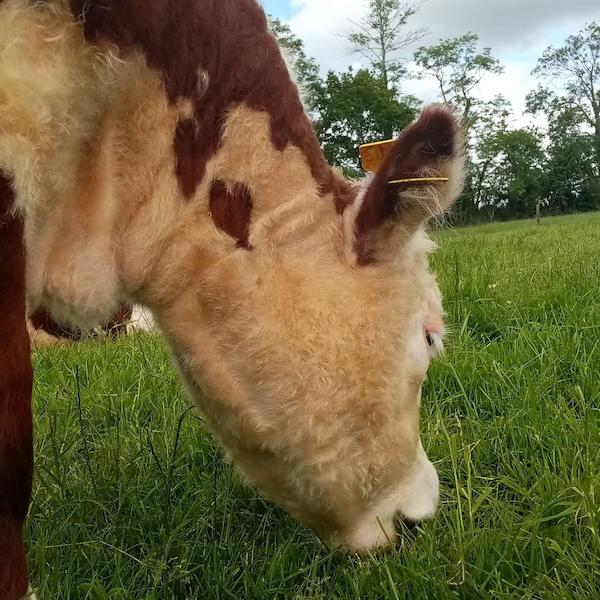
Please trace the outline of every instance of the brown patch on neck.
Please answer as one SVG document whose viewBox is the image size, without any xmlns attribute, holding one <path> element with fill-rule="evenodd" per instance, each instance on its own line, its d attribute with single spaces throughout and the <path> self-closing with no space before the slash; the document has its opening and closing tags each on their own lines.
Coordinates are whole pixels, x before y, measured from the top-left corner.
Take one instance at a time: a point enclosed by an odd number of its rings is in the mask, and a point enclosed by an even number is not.
<svg viewBox="0 0 600 600">
<path fill-rule="evenodd" d="M 194 119 L 180 123 L 174 143 L 176 155 L 176 171 L 184 196 L 191 197 L 204 176 L 207 163 L 219 148 L 224 120 L 228 109 L 239 104 L 270 114 L 272 143 L 281 152 L 290 144 L 299 148 L 306 157 L 313 177 L 320 187 L 322 194 L 333 193 L 338 211 L 342 211 L 348 203 L 346 185 L 327 164 L 311 124 L 303 109 L 296 86 L 291 79 L 276 41 L 269 32 L 266 17 L 256 0 L 189 0 L 140 2 L 133 0 L 70 0 L 72 12 L 82 23 L 86 39 L 93 44 L 112 43 L 125 51 L 135 48 L 142 50 L 150 67 L 161 74 L 169 100 L 173 104 L 182 99 L 191 99 L 194 104 Z"/>
<path fill-rule="evenodd" d="M 13 599 L 24 596 L 28 588 L 28 573 L 22 537 L 22 531 L 30 499 L 33 467 L 31 402 L 32 376 L 29 342 L 26 326 L 25 277 L 25 257 L 22 220 L 10 212 L 14 201 L 14 194 L 9 180 L 0 173 L 0 400 L 0 597 Z"/>
<path fill-rule="evenodd" d="M 115 339 L 122 335 L 126 335 L 128 326 L 132 320 L 133 312 L 133 305 L 122 305 L 112 317 L 103 327 L 104 331 L 114 339 Z"/>
<path fill-rule="evenodd" d="M 251 192 L 246 185 L 239 183 L 229 186 L 220 179 L 212 183 L 209 202 L 212 219 L 217 227 L 238 241 L 238 247 L 250 250 L 251 248 L 249 241 L 250 228 L 253 205 L 253 200 Z"/>
</svg>

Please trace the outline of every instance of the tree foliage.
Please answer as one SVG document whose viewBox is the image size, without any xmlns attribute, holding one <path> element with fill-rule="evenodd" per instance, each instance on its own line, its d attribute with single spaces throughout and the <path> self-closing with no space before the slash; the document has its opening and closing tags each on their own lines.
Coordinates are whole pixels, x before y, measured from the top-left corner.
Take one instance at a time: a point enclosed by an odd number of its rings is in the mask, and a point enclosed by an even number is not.
<svg viewBox="0 0 600 600">
<path fill-rule="evenodd" d="M 423 29 L 408 29 L 408 23 L 410 19 L 418 10 L 419 6 L 397 0 L 369 0 L 367 16 L 361 21 L 353 23 L 355 31 L 348 35 L 353 51 L 366 59 L 372 69 L 386 85 L 394 84 L 398 86 L 402 77 L 406 74 L 405 59 L 402 54 L 404 50 L 419 41 L 427 31 Z"/>
<path fill-rule="evenodd" d="M 486 74 L 501 74 L 504 69 L 498 60 L 493 57 L 489 48 L 478 51 L 479 37 L 471 32 L 460 37 L 441 41 L 432 47 L 422 47 L 415 53 L 415 63 L 419 69 L 417 74 L 418 78 L 434 77 L 438 84 L 441 97 L 443 101 L 455 106 L 462 113 L 466 128 L 470 128 L 473 124 L 474 119 L 473 110 L 477 102 L 475 94 L 476 89 Z"/>
<path fill-rule="evenodd" d="M 434 78 L 438 87 L 440 99 L 453 106 L 463 116 L 467 135 L 467 181 L 455 213 L 463 223 L 486 219 L 533 217 L 539 204 L 550 214 L 600 209 L 600 27 L 593 22 L 558 48 L 548 48 L 542 55 L 534 72 L 542 84 L 527 96 L 528 112 L 546 116 L 547 130 L 514 127 L 511 122 L 513 111 L 509 102 L 502 95 L 483 102 L 480 92 L 485 78 L 503 73 L 503 67 L 489 48 L 480 49 L 478 35 L 471 33 L 419 49 L 414 56 L 417 78 Z M 394 0 L 369 0 L 367 15 L 349 36 L 354 50 L 365 58 L 368 67 L 329 73 L 323 78 L 318 64 L 307 55 L 303 42 L 295 36 L 287 25 L 276 19 L 271 20 L 272 31 L 278 39 L 302 89 L 325 153 L 330 162 L 343 168 L 347 174 L 356 177 L 361 175 L 358 147 L 363 143 L 392 138 L 417 116 L 421 101 L 400 93 L 401 79 L 407 74 L 404 50 L 423 35 L 423 30 L 410 30 L 409 22 L 419 6 Z"/>
<path fill-rule="evenodd" d="M 317 103 L 319 117 L 315 124 L 327 157 L 332 163 L 343 167 L 348 174 L 357 175 L 361 172 L 358 149 L 361 144 L 385 139 L 389 131 L 398 132 L 410 123 L 416 116 L 418 103 L 415 99 L 409 98 L 400 101 L 393 89 L 388 88 L 381 78 L 364 68 L 356 72 L 350 69 L 345 73 L 330 72 L 322 86 Z"/>
<path fill-rule="evenodd" d="M 462 203 L 464 211 L 468 206 L 471 213 L 490 205 L 490 199 L 485 195 L 489 192 L 488 178 L 495 166 L 498 157 L 501 153 L 503 136 L 509 129 L 509 118 L 512 109 L 510 103 L 502 96 L 498 96 L 487 103 L 482 103 L 478 112 L 478 119 L 474 121 L 471 131 L 471 142 L 469 150 L 468 175 L 466 193 Z M 473 216 L 469 213 L 468 218 Z"/>
<path fill-rule="evenodd" d="M 583 31 L 569 37 L 560 48 L 550 47 L 543 53 L 533 73 L 547 85 L 539 88 L 537 92 L 531 95 L 528 100 L 530 109 L 537 112 L 545 111 L 552 120 L 567 112 L 593 134 L 594 156 L 596 175 L 600 177 L 600 25 L 591 22 Z M 554 85 L 557 89 L 551 90 L 549 85 Z"/>
<path fill-rule="evenodd" d="M 360 176 L 359 146 L 365 143 L 389 138 L 406 126 L 415 118 L 419 102 L 411 97 L 400 97 L 394 85 L 385 78 L 381 70 L 376 68 L 354 71 L 351 67 L 344 73 L 330 72 L 325 79 L 321 79 L 318 66 L 315 61 L 307 57 L 303 42 L 295 36 L 287 25 L 276 19 L 271 19 L 271 28 L 283 49 L 305 94 L 305 100 L 311 112 L 326 155 L 331 163 L 341 167 L 351 176 Z M 385 2 L 373 0 L 372 5 L 384 11 L 385 15 L 378 13 L 383 20 L 384 26 L 389 26 L 385 14 L 396 23 L 403 21 L 393 9 L 403 10 L 407 20 L 409 9 L 389 0 Z M 393 60 L 386 54 L 385 66 L 393 71 Z"/>
<path fill-rule="evenodd" d="M 569 213 L 600 208 L 600 181 L 596 174 L 594 140 L 593 134 L 588 131 L 582 131 L 580 111 L 567 107 L 563 107 L 549 115 L 547 162 L 546 167 L 546 183 L 544 193 L 548 209 L 557 213 Z"/>
<path fill-rule="evenodd" d="M 497 150 L 497 154 L 484 182 L 484 204 L 513 218 L 531 217 L 535 213 L 536 207 L 542 199 L 544 155 L 541 138 L 536 131 L 525 129 L 499 131 L 495 136 L 493 142 Z"/>
</svg>

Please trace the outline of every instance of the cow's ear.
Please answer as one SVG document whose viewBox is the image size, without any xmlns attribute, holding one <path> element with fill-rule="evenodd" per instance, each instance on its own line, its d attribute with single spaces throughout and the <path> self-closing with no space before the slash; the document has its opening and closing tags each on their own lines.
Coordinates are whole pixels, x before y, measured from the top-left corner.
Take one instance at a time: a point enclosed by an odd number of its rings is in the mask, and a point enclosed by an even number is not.
<svg viewBox="0 0 600 600">
<path fill-rule="evenodd" d="M 376 261 L 401 240 L 412 234 L 428 219 L 445 212 L 459 195 L 464 181 L 463 136 L 460 120 L 447 108 L 435 105 L 426 109 L 417 121 L 404 130 L 392 147 L 382 166 L 376 174 L 365 180 L 362 191 L 345 213 L 347 244 L 354 261 L 360 264 L 368 264 Z"/>
</svg>

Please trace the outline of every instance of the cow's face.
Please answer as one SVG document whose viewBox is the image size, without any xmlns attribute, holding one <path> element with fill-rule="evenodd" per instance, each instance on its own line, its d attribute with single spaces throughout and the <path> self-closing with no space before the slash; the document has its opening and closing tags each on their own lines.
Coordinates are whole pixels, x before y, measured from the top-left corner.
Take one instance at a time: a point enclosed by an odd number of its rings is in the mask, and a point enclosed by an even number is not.
<svg viewBox="0 0 600 600">
<path fill-rule="evenodd" d="M 365 550 L 393 542 L 395 517 L 417 521 L 433 514 L 438 502 L 438 478 L 422 447 L 418 432 L 421 389 L 432 354 L 440 349 L 443 326 L 440 292 L 428 268 L 427 255 L 432 246 L 421 229 L 425 219 L 446 209 L 457 193 L 462 181 L 458 125 L 448 112 L 434 107 L 401 136 L 379 173 L 356 187 L 354 199 L 340 218 L 330 201 L 294 188 L 298 172 L 306 173 L 306 165 L 282 166 L 282 179 L 275 195 L 292 189 L 293 198 L 266 199 L 260 182 L 242 193 L 254 195 L 252 221 L 242 247 L 233 245 L 230 237 L 218 232 L 210 245 L 188 243 L 198 226 L 192 220 L 178 235 L 180 243 L 165 253 L 162 271 L 177 275 L 160 286 L 171 290 L 154 308 L 181 370 L 208 423 L 242 471 L 271 498 L 333 543 L 355 550 Z M 446 176 L 450 181 L 422 186 L 388 183 L 397 179 Z M 241 165 L 232 162 L 227 172 L 242 182 Z M 239 186 L 224 185 L 231 195 L 241 193 Z"/>
</svg>

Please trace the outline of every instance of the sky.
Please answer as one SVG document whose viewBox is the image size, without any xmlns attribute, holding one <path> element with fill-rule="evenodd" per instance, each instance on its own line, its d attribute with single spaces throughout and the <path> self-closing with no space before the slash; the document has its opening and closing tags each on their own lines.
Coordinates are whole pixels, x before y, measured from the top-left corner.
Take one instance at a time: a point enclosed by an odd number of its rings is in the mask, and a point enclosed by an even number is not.
<svg viewBox="0 0 600 600">
<path fill-rule="evenodd" d="M 487 77 L 480 86 L 479 95 L 482 99 L 489 99 L 502 92 L 514 105 L 514 125 L 521 126 L 530 122 L 530 117 L 523 115 L 525 108 L 525 95 L 538 85 L 531 73 L 544 49 L 550 45 L 560 45 L 566 37 L 580 30 L 592 20 L 600 21 L 600 0 L 424 0 L 420 9 L 410 22 L 413 28 L 427 28 L 430 32 L 418 45 L 431 45 L 442 39 L 459 36 L 469 31 L 479 34 L 481 47 L 488 46 L 505 67 L 504 75 Z M 361 58 L 352 53 L 344 36 L 353 29 L 352 21 L 359 21 L 366 10 L 367 0 L 263 0 L 267 12 L 284 20 L 305 43 L 308 54 L 314 57 L 325 72 L 330 69 L 345 70 L 349 65 L 360 66 Z M 405 84 L 404 91 L 415 95 L 425 101 L 436 101 L 438 97 L 435 80 L 414 80 Z M 407 51 L 409 58 L 413 51 Z"/>
</svg>

